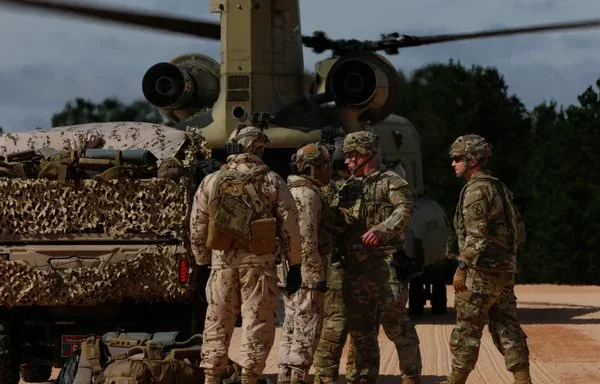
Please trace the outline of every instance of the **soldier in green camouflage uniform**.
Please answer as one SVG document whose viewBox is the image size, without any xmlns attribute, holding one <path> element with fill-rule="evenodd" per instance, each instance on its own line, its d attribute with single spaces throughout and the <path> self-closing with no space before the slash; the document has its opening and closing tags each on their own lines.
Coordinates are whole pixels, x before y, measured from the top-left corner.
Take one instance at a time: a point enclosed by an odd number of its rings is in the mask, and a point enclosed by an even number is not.
<svg viewBox="0 0 600 384">
<path fill-rule="evenodd" d="M 511 193 L 502 182 L 488 174 L 483 168 L 491 152 L 491 146 L 480 136 L 471 134 L 459 137 L 451 146 L 450 153 L 456 176 L 468 180 L 461 192 L 454 219 L 458 249 L 449 251 L 458 253 L 459 266 L 454 276 L 455 304 L 457 324 L 451 334 L 450 347 L 453 354 L 452 373 L 445 384 L 465 384 L 469 374 L 474 368 L 477 360 L 483 328 L 487 323 L 495 345 L 504 356 L 507 369 L 513 372 L 516 384 L 531 384 L 529 369 L 529 353 L 525 335 L 517 318 L 514 288 L 517 269 L 516 253 L 524 238 L 524 228 L 513 202 Z"/>
<path fill-rule="evenodd" d="M 344 278 L 345 256 L 335 251 L 331 256 L 331 262 L 328 270 L 327 283 L 328 290 L 325 295 L 324 321 L 321 336 L 314 357 L 313 365 L 315 372 L 314 382 L 325 384 L 337 383 L 339 375 L 339 368 L 342 351 L 347 339 L 348 333 L 346 307 L 343 300 L 342 287 Z M 331 182 L 324 190 L 330 205 L 337 192 L 346 181 L 349 175 L 340 155 L 340 159 L 334 159 L 333 167 L 335 171 Z M 350 338 L 345 372 L 346 382 L 351 382 L 356 379 L 355 360 L 355 348 L 354 344 Z M 373 361 L 376 365 L 376 370 L 379 370 L 379 348 L 373 357 Z M 377 344 L 377 331 L 372 336 Z"/>
<path fill-rule="evenodd" d="M 352 175 L 338 192 L 332 205 L 344 214 L 348 229 L 345 237 L 347 266 L 343 289 L 344 300 L 347 308 L 350 334 L 357 348 L 355 360 L 357 375 L 356 383 L 375 383 L 378 373 L 373 358 L 378 347 L 370 335 L 376 332 L 380 322 L 387 336 L 395 344 L 403 377 L 401 384 L 420 383 L 421 361 L 418 336 L 414 325 L 408 317 L 405 307 L 403 287 L 396 274 L 393 255 L 402 245 L 403 234 L 411 219 L 413 207 L 407 182 L 391 170 L 379 171 L 378 145 L 379 137 L 365 130 L 346 135 L 343 145 L 345 162 Z"/>
</svg>

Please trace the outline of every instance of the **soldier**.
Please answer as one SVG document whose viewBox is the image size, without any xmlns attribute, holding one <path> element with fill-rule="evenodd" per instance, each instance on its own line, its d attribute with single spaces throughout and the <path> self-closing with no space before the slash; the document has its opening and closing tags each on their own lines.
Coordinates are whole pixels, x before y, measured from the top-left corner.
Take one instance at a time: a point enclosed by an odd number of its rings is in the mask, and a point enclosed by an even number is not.
<svg viewBox="0 0 600 384">
<path fill-rule="evenodd" d="M 318 144 L 303 145 L 291 159 L 297 171 L 297 175 L 288 176 L 288 184 L 294 197 L 298 210 L 302 247 L 302 260 L 301 264 L 302 286 L 294 295 L 284 295 L 285 315 L 280 342 L 278 383 L 305 384 L 321 331 L 323 316 L 324 293 L 327 289 L 326 282 L 327 257 L 331 251 L 331 237 L 325 229 L 324 221 L 329 209 L 321 188 L 329 183 L 332 175 L 331 158 L 326 146 Z"/>
<path fill-rule="evenodd" d="M 228 349 L 238 312 L 241 306 L 242 334 L 239 364 L 242 368 L 241 384 L 255 384 L 265 367 L 265 361 L 272 346 L 275 332 L 276 307 L 279 295 L 276 269 L 277 253 L 284 255 L 290 265 L 286 287 L 288 294 L 292 294 L 300 287 L 300 261 L 301 253 L 297 211 L 291 192 L 281 177 L 268 169 L 261 159 L 265 145 L 270 141 L 260 128 L 246 126 L 233 132 L 226 147 L 235 149 L 221 170 L 210 174 L 202 181 L 194 197 L 190 227 L 192 251 L 197 265 L 203 268 L 210 266 L 211 271 L 206 290 L 208 304 L 203 339 L 201 367 L 205 370 L 206 384 L 220 384 L 220 374 L 226 369 Z"/>
<path fill-rule="evenodd" d="M 377 332 L 380 321 L 387 336 L 395 344 L 403 377 L 401 384 L 420 383 L 421 361 L 418 336 L 414 325 L 408 317 L 405 307 L 404 285 L 399 281 L 396 273 L 393 255 L 402 247 L 403 234 L 410 221 L 413 209 L 407 182 L 391 170 L 379 170 L 378 145 L 379 137 L 370 132 L 361 131 L 346 135 L 343 144 L 343 154 L 351 176 L 338 193 L 333 203 L 345 216 L 349 229 L 345 238 L 347 258 L 343 294 L 348 313 L 349 330 L 356 347 L 355 361 L 357 374 L 356 383 L 374 383 L 378 375 L 377 363 L 372 360 L 376 357 L 377 343 L 370 335 Z"/>
<path fill-rule="evenodd" d="M 347 315 L 342 293 L 342 286 L 344 278 L 345 256 L 335 251 L 331 254 L 331 261 L 328 269 L 327 284 L 327 291 L 325 295 L 324 317 L 322 331 L 314 357 L 313 366 L 315 370 L 314 383 L 331 384 L 337 383 L 339 375 L 339 368 L 342 351 L 348 337 Z M 333 174 L 332 181 L 324 189 L 330 205 L 336 193 L 350 176 L 341 155 L 337 159 L 334 153 L 333 160 Z M 355 345 L 349 337 L 349 345 L 345 371 L 346 382 L 352 382 L 356 379 L 355 360 Z M 374 370 L 379 371 L 379 347 L 373 357 L 373 363 L 377 364 Z M 377 345 L 377 332 L 373 332 L 372 337 Z"/>
<path fill-rule="evenodd" d="M 516 384 L 531 384 L 529 369 L 529 353 L 525 334 L 521 328 L 516 313 L 516 298 L 514 294 L 515 276 L 517 269 L 516 253 L 524 238 L 524 227 L 512 199 L 512 194 L 502 182 L 488 173 L 484 168 L 493 148 L 481 136 L 471 134 L 458 137 L 452 145 L 449 153 L 456 176 L 467 181 L 461 192 L 454 219 L 457 242 L 459 265 L 454 275 L 455 303 L 457 323 L 450 336 L 450 347 L 453 354 L 452 372 L 445 384 L 465 384 L 469 373 L 475 368 L 483 329 L 487 322 L 495 345 L 504 356 L 507 369 L 513 372 Z"/>
</svg>

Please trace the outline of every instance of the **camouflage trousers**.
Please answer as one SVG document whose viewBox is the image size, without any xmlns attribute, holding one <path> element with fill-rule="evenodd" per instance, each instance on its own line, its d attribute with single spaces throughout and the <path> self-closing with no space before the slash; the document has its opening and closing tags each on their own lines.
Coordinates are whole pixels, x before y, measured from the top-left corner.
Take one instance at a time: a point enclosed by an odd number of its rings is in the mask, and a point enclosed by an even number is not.
<svg viewBox="0 0 600 384">
<path fill-rule="evenodd" d="M 413 322 L 409 319 L 406 309 L 406 282 L 400 282 L 396 275 L 391 256 L 373 255 L 364 261 L 349 263 L 346 278 L 344 282 L 343 293 L 347 308 L 350 334 L 356 344 L 356 375 L 374 384 L 378 376 L 378 367 L 373 364 L 373 356 L 378 347 L 377 339 L 373 340 L 371 334 L 378 332 L 380 322 L 386 335 L 395 345 L 399 361 L 399 368 L 403 375 L 409 376 L 420 375 L 422 366 L 419 345 L 419 339 Z"/>
<path fill-rule="evenodd" d="M 514 273 L 499 273 L 479 272 L 469 268 L 466 281 L 467 291 L 455 295 L 455 304 L 457 323 L 451 334 L 450 341 L 450 346 L 453 357 L 453 367 L 465 371 L 472 371 L 475 367 L 478 356 L 483 329 L 487 322 L 495 346 L 504 356 L 506 368 L 510 371 L 520 366 L 529 366 L 529 352 L 526 340 L 526 336 L 519 323 L 516 310 L 516 297 L 514 293 L 515 277 Z"/>
<path fill-rule="evenodd" d="M 313 361 L 313 357 L 321 332 L 323 316 L 324 293 L 313 289 L 303 287 L 291 296 L 284 295 L 285 317 L 281 333 L 279 353 L 279 369 L 278 382 L 303 383 L 307 381 L 308 373 Z"/>
<path fill-rule="evenodd" d="M 344 303 L 342 291 L 342 285 L 344 277 L 344 268 L 340 265 L 333 265 L 329 268 L 328 285 L 328 290 L 325 294 L 325 301 L 323 327 L 316 351 L 314 355 L 314 361 L 313 366 L 315 370 L 314 383 L 331 384 L 337 383 L 339 375 L 339 368 L 342 351 L 348 337 L 348 329 L 346 307 Z M 354 362 L 355 354 L 355 345 L 350 337 L 346 366 L 346 372 L 345 376 L 347 381 L 351 382 L 356 379 Z M 379 348 L 373 357 L 373 363 L 379 368 Z M 373 337 L 377 340 L 377 333 Z"/>
<path fill-rule="evenodd" d="M 208 378 L 216 378 L 226 369 L 228 358 L 228 350 L 238 313 L 241 308 L 242 328 L 239 364 L 242 368 L 242 374 L 246 377 L 257 379 L 265 367 L 265 362 L 273 343 L 275 332 L 276 309 L 279 292 L 277 284 L 276 266 L 262 266 L 242 267 L 234 269 L 222 269 L 212 270 L 206 289 L 206 293 L 208 304 L 203 335 L 202 358 L 201 366 L 204 370 Z"/>
</svg>

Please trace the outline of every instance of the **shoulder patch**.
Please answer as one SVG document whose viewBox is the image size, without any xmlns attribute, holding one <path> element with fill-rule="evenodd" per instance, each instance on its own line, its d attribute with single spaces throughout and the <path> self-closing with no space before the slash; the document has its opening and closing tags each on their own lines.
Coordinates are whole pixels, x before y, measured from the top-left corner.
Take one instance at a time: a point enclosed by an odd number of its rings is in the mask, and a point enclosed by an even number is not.
<svg viewBox="0 0 600 384">
<path fill-rule="evenodd" d="M 467 211 L 469 216 L 476 219 L 481 217 L 484 216 L 485 212 L 483 199 L 476 201 L 467 207 Z"/>
<path fill-rule="evenodd" d="M 472 219 L 478 219 L 486 215 L 488 208 L 488 203 L 487 194 L 485 190 L 487 186 L 482 183 L 478 183 L 478 185 L 471 185 L 465 192 L 463 203 L 463 206 L 465 211 L 465 215 Z"/>
<path fill-rule="evenodd" d="M 407 186 L 408 182 L 400 176 L 397 174 L 391 171 L 386 171 L 383 175 L 387 177 L 389 180 L 389 188 L 392 189 L 400 189 Z"/>
</svg>

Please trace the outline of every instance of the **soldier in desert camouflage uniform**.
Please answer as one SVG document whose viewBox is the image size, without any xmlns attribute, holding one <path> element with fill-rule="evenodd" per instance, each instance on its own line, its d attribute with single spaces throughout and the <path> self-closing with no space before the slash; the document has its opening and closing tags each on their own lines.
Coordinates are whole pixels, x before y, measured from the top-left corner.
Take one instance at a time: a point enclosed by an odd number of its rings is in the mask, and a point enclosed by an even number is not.
<svg viewBox="0 0 600 384">
<path fill-rule="evenodd" d="M 329 207 L 320 188 L 330 183 L 332 172 L 330 155 L 325 145 L 309 144 L 299 149 L 292 159 L 298 174 L 288 176 L 288 184 L 294 197 L 298 210 L 302 247 L 302 288 L 290 296 L 284 295 L 285 317 L 282 329 L 279 353 L 279 366 L 278 383 L 305 383 L 307 378 L 322 327 L 324 295 L 326 284 L 327 257 L 331 251 L 331 237 L 325 229 L 324 222 Z"/>
<path fill-rule="evenodd" d="M 349 227 L 346 237 L 347 267 L 343 290 L 344 298 L 348 313 L 349 330 L 356 347 L 356 367 L 358 383 L 374 383 L 378 375 L 377 366 L 373 361 L 378 347 L 370 335 L 376 333 L 380 322 L 390 340 L 394 342 L 398 355 L 400 369 L 403 375 L 402 384 L 420 383 L 421 361 L 418 337 L 414 325 L 408 317 L 405 307 L 403 285 L 398 279 L 394 266 L 393 255 L 402 245 L 403 233 L 410 221 L 413 209 L 407 182 L 391 170 L 384 171 L 379 169 L 378 148 L 379 137 L 366 131 L 348 134 L 344 140 L 343 149 L 346 164 L 352 175 L 339 191 L 333 203 L 344 214 Z"/>
<path fill-rule="evenodd" d="M 455 301 L 457 324 L 451 334 L 450 347 L 453 354 L 452 373 L 445 384 L 464 384 L 476 364 L 483 328 L 488 323 L 494 344 L 504 357 L 507 369 L 513 372 L 516 384 L 531 384 L 526 336 L 519 324 L 516 311 L 516 298 L 514 294 L 515 276 L 517 269 L 516 253 L 524 238 L 524 227 L 512 200 L 512 194 L 502 182 L 488 174 L 483 168 L 491 152 L 491 146 L 480 136 L 471 134 L 458 137 L 451 146 L 450 155 L 456 176 L 468 180 L 461 192 L 454 219 L 457 241 L 457 249 L 448 249 L 452 253 L 458 253 L 459 265 L 454 275 Z"/>
<path fill-rule="evenodd" d="M 210 265 L 211 273 L 206 289 L 208 305 L 205 324 L 201 366 L 206 374 L 205 384 L 218 384 L 220 375 L 226 369 L 228 349 L 238 312 L 241 306 L 242 336 L 239 364 L 242 368 L 242 384 L 255 384 L 265 367 L 265 362 L 273 343 L 275 330 L 275 311 L 278 300 L 278 286 L 276 270 L 277 251 L 263 254 L 254 254 L 246 247 L 233 242 L 233 247 L 228 251 L 209 249 L 207 245 L 212 217 L 209 212 L 215 197 L 215 182 L 226 169 L 235 170 L 246 175 L 260 173 L 260 167 L 266 167 L 261 159 L 265 144 L 269 142 L 268 137 L 258 128 L 250 126 L 233 132 L 229 142 L 241 146 L 245 153 L 229 155 L 224 168 L 207 176 L 200 185 L 195 195 L 191 215 L 191 246 L 197 265 L 202 266 Z M 264 212 L 277 219 L 279 231 L 278 235 L 281 254 L 286 257 L 290 267 L 286 289 L 290 295 L 299 288 L 301 252 L 297 210 L 291 192 L 281 177 L 267 168 L 259 179 L 252 183 L 255 195 L 265 208 Z"/>
</svg>

